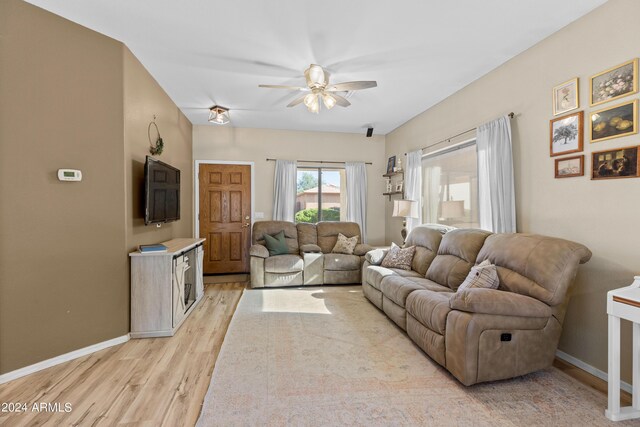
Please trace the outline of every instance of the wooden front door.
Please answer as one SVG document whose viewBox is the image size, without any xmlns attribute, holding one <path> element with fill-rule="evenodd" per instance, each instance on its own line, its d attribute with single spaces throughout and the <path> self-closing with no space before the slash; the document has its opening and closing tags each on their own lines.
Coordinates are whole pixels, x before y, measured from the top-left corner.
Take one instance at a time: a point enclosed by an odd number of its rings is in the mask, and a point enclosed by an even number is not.
<svg viewBox="0 0 640 427">
<path fill-rule="evenodd" d="M 205 238 L 203 268 L 205 274 L 241 273 L 249 273 L 249 257 L 251 214 L 251 169 L 249 165 L 211 164 L 200 164 L 199 169 L 199 231 L 200 237 Z"/>
</svg>

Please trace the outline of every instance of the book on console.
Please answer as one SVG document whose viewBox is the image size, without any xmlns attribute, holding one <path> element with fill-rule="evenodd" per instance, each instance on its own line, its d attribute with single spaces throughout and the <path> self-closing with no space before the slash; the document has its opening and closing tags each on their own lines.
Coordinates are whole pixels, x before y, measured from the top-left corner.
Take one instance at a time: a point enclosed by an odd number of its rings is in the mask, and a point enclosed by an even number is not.
<svg viewBox="0 0 640 427">
<path fill-rule="evenodd" d="M 161 244 L 154 244 L 150 245 L 139 245 L 139 251 L 143 253 L 156 252 L 167 252 L 167 247 Z"/>
</svg>

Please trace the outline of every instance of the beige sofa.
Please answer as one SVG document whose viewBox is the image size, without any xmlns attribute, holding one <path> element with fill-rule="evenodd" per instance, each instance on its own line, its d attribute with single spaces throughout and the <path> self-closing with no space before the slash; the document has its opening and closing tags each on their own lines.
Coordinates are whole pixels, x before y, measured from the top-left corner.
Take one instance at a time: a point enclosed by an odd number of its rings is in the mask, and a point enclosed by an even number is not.
<svg viewBox="0 0 640 427">
<path fill-rule="evenodd" d="M 254 223 L 252 235 L 252 245 L 250 249 L 250 262 L 251 284 L 252 288 L 269 287 L 334 284 L 349 284 L 360 283 L 364 255 L 373 248 L 368 245 L 360 243 L 356 246 L 353 255 L 330 253 L 337 241 L 338 232 L 348 237 L 359 236 L 358 242 L 361 241 L 359 224 L 350 222 L 322 222 L 315 224 L 302 223 L 298 224 L 284 221 L 261 221 Z M 284 229 L 289 255 L 270 256 L 265 244 L 264 235 L 275 235 Z"/>
<path fill-rule="evenodd" d="M 568 298 L 567 292 L 576 275 L 579 264 L 587 262 L 592 253 L 583 245 L 560 239 L 530 234 L 492 234 L 481 230 L 459 229 L 442 234 L 438 231 L 427 227 L 418 227 L 409 234 L 405 246 L 417 246 L 411 271 L 385 268 L 380 266 L 384 253 L 378 249 L 367 254 L 363 270 L 362 286 L 365 296 L 408 334 L 411 339 L 434 360 L 447 369 L 465 385 L 514 377 L 551 366 L 557 347 Z M 468 289 L 456 292 L 473 265 L 487 259 L 497 267 L 500 284 L 499 289 Z"/>
</svg>

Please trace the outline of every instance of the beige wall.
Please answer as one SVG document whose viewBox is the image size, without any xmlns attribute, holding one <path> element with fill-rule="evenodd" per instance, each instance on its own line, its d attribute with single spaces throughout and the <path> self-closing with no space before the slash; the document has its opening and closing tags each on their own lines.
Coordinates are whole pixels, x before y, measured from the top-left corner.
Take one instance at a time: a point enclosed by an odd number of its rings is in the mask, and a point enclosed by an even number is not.
<svg viewBox="0 0 640 427">
<path fill-rule="evenodd" d="M 189 121 L 127 47 L 123 47 L 124 103 L 124 143 L 125 157 L 124 162 L 126 181 L 125 189 L 126 195 L 126 250 L 134 250 L 138 245 L 161 242 L 176 237 L 192 237 L 193 194 L 192 161 L 192 125 Z M 163 153 L 154 157 L 181 170 L 181 217 L 180 221 L 164 224 L 159 229 L 154 225 L 144 226 L 144 165 L 146 156 L 150 155 L 149 146 L 148 127 L 155 114 L 156 123 L 165 144 Z M 156 129 L 152 129 L 152 138 Z"/>
<path fill-rule="evenodd" d="M 125 250 L 124 181 L 123 144 L 122 44 L 21 1 L 8 0 L 0 2 L 0 141 L 0 374 L 83 347 L 126 334 L 129 330 L 128 307 L 129 288 Z M 83 171 L 83 182 L 58 182 L 56 173 L 58 168 L 75 168 Z"/>
<path fill-rule="evenodd" d="M 200 125 L 193 128 L 193 160 L 226 160 L 255 162 L 255 212 L 264 212 L 264 219 L 271 219 L 273 209 L 273 186 L 275 162 L 267 162 L 265 158 L 315 160 L 356 161 L 373 162 L 367 166 L 368 189 L 368 215 L 367 219 L 368 239 L 370 244 L 383 244 L 385 237 L 385 221 L 383 213 L 388 200 L 381 195 L 384 189 L 384 180 L 382 176 L 386 168 L 384 153 L 384 136 L 375 136 L 370 138 L 357 134 L 236 128 Z"/>
<path fill-rule="evenodd" d="M 580 106 L 586 113 L 610 105 L 617 105 L 618 101 L 592 108 L 588 106 L 589 76 L 640 55 L 640 27 L 637 22 L 640 11 L 640 2 L 633 0 L 612 0 L 491 72 L 387 135 L 387 155 L 400 154 L 435 142 L 512 111 L 518 115 L 512 122 L 513 135 L 518 225 L 518 231 L 539 233 L 570 239 L 584 244 L 592 250 L 594 256 L 589 263 L 581 267 L 568 310 L 560 345 L 561 350 L 603 371 L 607 372 L 607 337 L 606 294 L 608 290 L 628 285 L 640 271 L 640 231 L 638 217 L 640 179 L 590 181 L 589 176 L 591 165 L 589 152 L 640 144 L 638 135 L 592 144 L 585 137 L 586 177 L 554 179 L 554 161 L 549 156 L 549 121 L 552 117 L 551 90 L 553 86 L 576 76 L 580 78 Z M 630 336 L 628 328 L 623 337 L 623 378 L 630 381 Z M 387 209 L 387 241 L 399 234 L 399 222 L 391 218 Z M 637 94 L 623 100 L 639 99 Z"/>
<path fill-rule="evenodd" d="M 192 184 L 191 124 L 137 60 L 121 43 L 18 0 L 0 2 L 0 198 L 0 374 L 84 347 L 127 334 L 129 330 L 129 252 L 139 244 L 158 242 L 176 237 L 191 236 Z M 145 227 L 142 218 L 142 184 L 144 159 L 149 147 L 147 127 L 154 114 L 165 142 L 165 152 L 158 158 L 182 170 L 181 220 L 158 229 L 154 226 Z M 57 168 L 82 169 L 83 181 L 78 183 L 63 183 L 57 180 Z"/>
</svg>

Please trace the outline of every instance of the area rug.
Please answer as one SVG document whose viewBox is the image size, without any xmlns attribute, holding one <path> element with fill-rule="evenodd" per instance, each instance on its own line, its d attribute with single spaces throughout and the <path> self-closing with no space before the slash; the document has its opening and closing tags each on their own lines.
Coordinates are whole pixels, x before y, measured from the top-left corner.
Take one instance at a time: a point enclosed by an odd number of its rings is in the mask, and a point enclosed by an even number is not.
<svg viewBox="0 0 640 427">
<path fill-rule="evenodd" d="M 365 299 L 360 287 L 336 287 L 245 290 L 230 325 L 217 361 L 197 426 L 286 426 L 332 426 L 347 425 L 376 426 L 400 425 L 455 426 L 593 426 L 610 424 L 603 414 L 607 398 L 554 368 L 514 379 L 465 387 L 427 356 L 381 312 Z"/>
</svg>

